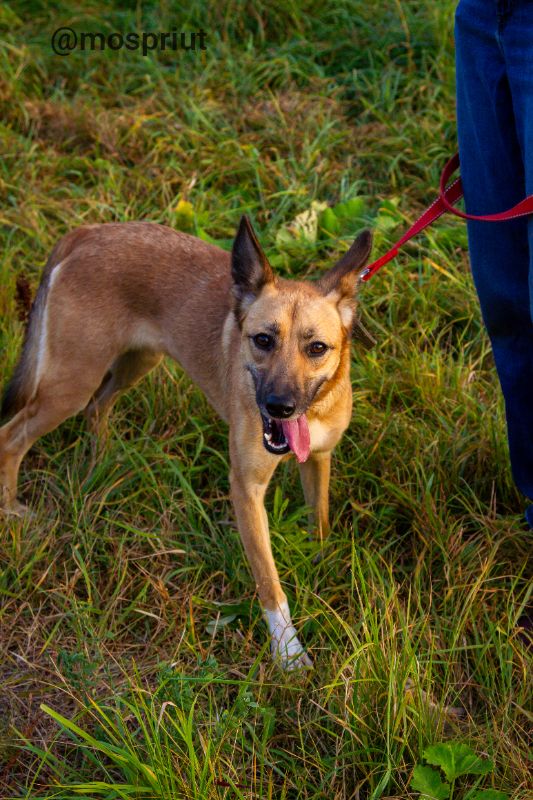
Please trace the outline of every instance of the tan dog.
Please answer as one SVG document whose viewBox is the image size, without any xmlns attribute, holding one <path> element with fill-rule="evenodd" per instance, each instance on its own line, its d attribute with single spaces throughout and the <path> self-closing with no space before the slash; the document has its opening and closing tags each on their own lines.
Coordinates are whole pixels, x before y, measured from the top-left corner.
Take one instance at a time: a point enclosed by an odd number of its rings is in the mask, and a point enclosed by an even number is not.
<svg viewBox="0 0 533 800">
<path fill-rule="evenodd" d="M 336 266 L 315 283 L 276 279 L 248 220 L 243 216 L 231 254 L 200 240 L 160 225 L 140 222 L 86 226 L 70 232 L 57 244 L 48 260 L 30 317 L 22 354 L 4 399 L 3 414 L 13 416 L 0 430 L 0 507 L 7 513 L 22 514 L 26 509 L 16 500 L 17 476 L 22 458 L 35 440 L 84 408 L 93 431 L 101 431 L 116 396 L 139 380 L 166 355 L 179 362 L 230 426 L 231 494 L 240 533 L 271 635 L 272 654 L 287 667 L 311 665 L 297 637 L 272 555 L 264 495 L 277 464 L 293 452 L 299 463 L 306 502 L 311 508 L 319 538 L 328 534 L 328 493 L 331 452 L 350 421 L 352 402 L 350 379 L 350 334 L 355 322 L 355 295 L 359 274 L 371 251 L 371 235 L 364 231 Z"/>
</svg>

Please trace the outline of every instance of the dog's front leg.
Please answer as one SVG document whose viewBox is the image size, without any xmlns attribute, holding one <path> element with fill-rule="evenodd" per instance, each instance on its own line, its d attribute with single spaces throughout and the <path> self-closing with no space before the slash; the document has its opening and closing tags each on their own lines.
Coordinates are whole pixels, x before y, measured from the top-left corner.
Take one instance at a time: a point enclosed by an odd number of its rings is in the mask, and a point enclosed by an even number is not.
<svg viewBox="0 0 533 800">
<path fill-rule="evenodd" d="M 325 539 L 329 534 L 329 488 L 331 456 L 331 452 L 318 452 L 310 455 L 307 461 L 298 465 L 306 503 L 311 508 L 310 522 L 316 532 L 316 536 L 321 540 Z"/>
<path fill-rule="evenodd" d="M 267 487 L 275 466 L 275 460 L 268 457 L 268 467 L 259 471 L 246 468 L 238 459 L 232 458 L 231 483 L 231 493 L 239 531 L 248 560 L 250 564 L 265 617 L 271 636 L 271 650 L 274 659 L 280 661 L 284 669 L 291 669 L 313 666 L 298 639 L 296 631 L 293 625 L 286 596 L 282 589 L 272 553 L 267 515 L 264 504 L 264 498 Z"/>
</svg>

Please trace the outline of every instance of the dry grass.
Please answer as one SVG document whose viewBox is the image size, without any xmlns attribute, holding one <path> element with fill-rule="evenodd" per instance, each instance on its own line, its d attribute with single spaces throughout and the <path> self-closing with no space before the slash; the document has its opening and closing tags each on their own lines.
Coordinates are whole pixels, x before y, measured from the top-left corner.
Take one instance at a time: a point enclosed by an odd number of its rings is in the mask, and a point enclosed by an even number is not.
<svg viewBox="0 0 533 800">
<path fill-rule="evenodd" d="M 282 675 L 267 660 L 265 631 L 229 507 L 226 433 L 207 403 L 174 364 L 157 372 L 117 404 L 110 447 L 91 474 L 89 440 L 77 419 L 37 443 L 23 464 L 21 492 L 37 513 L 30 522 L 3 521 L 0 555 L 1 638 L 0 791 L 1 797 L 191 797 L 407 798 L 410 776 L 426 744 L 453 736 L 495 758 L 495 773 L 485 782 L 517 799 L 528 797 L 531 667 L 527 644 L 517 624 L 531 590 L 526 558 L 532 547 L 508 468 L 502 404 L 467 265 L 466 236 L 461 222 L 445 219 L 365 287 L 361 302 L 379 345 L 369 355 L 354 349 L 353 380 L 355 406 L 352 424 L 336 454 L 332 487 L 333 536 L 322 563 L 315 567 L 316 544 L 308 541 L 302 496 L 292 469 L 280 470 L 269 500 L 274 551 L 297 621 L 317 667 L 309 677 Z M 279 270 L 303 276 L 323 269 L 363 223 L 374 227 L 379 252 L 434 194 L 439 168 L 454 146 L 452 0 L 437 4 L 393 0 L 377 5 L 352 0 L 333 3 L 256 2 L 191 5 L 188 11 L 149 5 L 133 10 L 63 3 L 56 12 L 38 2 L 4 4 L 0 13 L 4 42 L 0 53 L 2 258 L 0 265 L 1 371 L 5 381 L 15 364 L 23 332 L 24 282 L 35 292 L 43 262 L 58 236 L 80 223 L 143 218 L 184 226 L 228 246 L 242 210 L 252 215 Z M 210 33 L 205 57 L 101 53 L 52 56 L 47 38 L 59 24 L 94 30 L 164 30 L 174 24 L 191 30 L 200 24 Z M 336 202 L 364 196 L 365 216 L 335 240 L 323 239 L 284 252 L 276 248 L 277 232 L 315 200 Z M 385 223 L 380 203 L 396 197 L 392 226 Z M 192 219 L 175 211 L 180 199 L 192 203 Z M 65 717 L 61 723 L 39 708 L 42 702 Z M 455 797 L 466 800 L 466 787 L 458 784 Z"/>
</svg>

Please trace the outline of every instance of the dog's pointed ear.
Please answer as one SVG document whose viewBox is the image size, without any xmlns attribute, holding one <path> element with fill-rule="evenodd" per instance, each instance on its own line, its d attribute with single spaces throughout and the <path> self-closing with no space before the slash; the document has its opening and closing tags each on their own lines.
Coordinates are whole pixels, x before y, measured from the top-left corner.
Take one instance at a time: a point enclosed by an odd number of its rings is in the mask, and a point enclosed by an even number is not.
<svg viewBox="0 0 533 800">
<path fill-rule="evenodd" d="M 274 281 L 272 269 L 259 243 L 252 226 L 247 216 L 243 215 L 233 244 L 231 260 L 231 266 L 233 282 L 233 290 L 237 303 L 237 308 L 243 310 L 257 297 L 264 285 Z"/>
<path fill-rule="evenodd" d="M 322 293 L 336 301 L 343 325 L 347 330 L 351 329 L 355 316 L 356 305 L 355 298 L 357 286 L 361 273 L 369 257 L 372 247 L 372 233 L 368 230 L 364 230 L 355 240 L 349 249 L 339 261 L 323 276 L 318 280 L 318 287 Z"/>
</svg>

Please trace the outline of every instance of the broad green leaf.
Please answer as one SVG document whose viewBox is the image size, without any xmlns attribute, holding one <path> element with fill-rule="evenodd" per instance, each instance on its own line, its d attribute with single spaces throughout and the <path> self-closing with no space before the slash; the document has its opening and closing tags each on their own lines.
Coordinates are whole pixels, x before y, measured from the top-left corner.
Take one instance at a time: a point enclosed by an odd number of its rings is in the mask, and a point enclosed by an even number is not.
<svg viewBox="0 0 533 800">
<path fill-rule="evenodd" d="M 208 634 L 213 635 L 221 628 L 227 625 L 232 622 L 237 618 L 237 614 L 228 614 L 211 620 L 207 623 L 206 627 L 206 631 Z"/>
<path fill-rule="evenodd" d="M 443 782 L 439 773 L 431 767 L 419 765 L 414 768 L 410 786 L 416 791 L 421 793 L 421 800 L 447 800 L 450 794 L 450 788 L 449 784 Z"/>
<path fill-rule="evenodd" d="M 382 202 L 379 209 L 374 222 L 375 229 L 382 232 L 386 232 L 393 229 L 404 220 L 397 206 L 399 205 L 399 198 L 394 197 Z"/>
<path fill-rule="evenodd" d="M 380 207 L 380 211 L 387 211 L 395 215 L 399 215 L 398 209 L 400 201 L 399 197 L 392 196 L 382 201 Z"/>
<path fill-rule="evenodd" d="M 493 761 L 480 758 L 467 744 L 459 742 L 447 742 L 429 746 L 423 753 L 425 760 L 431 764 L 442 768 L 448 781 L 454 780 L 459 776 L 467 774 L 483 775 L 493 771 Z"/>
<path fill-rule="evenodd" d="M 318 223 L 319 230 L 323 231 L 327 234 L 334 236 L 338 235 L 341 229 L 341 225 L 340 221 L 331 208 L 326 208 L 320 215 Z"/>
<path fill-rule="evenodd" d="M 486 789 L 477 791 L 473 794 L 468 795 L 468 800 L 509 800 L 509 796 L 507 793 L 492 789 Z"/>
<path fill-rule="evenodd" d="M 353 198 L 353 199 L 340 203 L 333 207 L 333 212 L 337 218 L 351 221 L 360 217 L 364 213 L 365 207 L 365 201 L 361 198 Z"/>
<path fill-rule="evenodd" d="M 231 602 L 211 601 L 211 603 L 205 603 L 210 607 L 233 613 L 237 615 L 249 614 L 253 604 L 253 602 L 249 600 L 245 600 L 238 602 Z"/>
<path fill-rule="evenodd" d="M 386 231 L 390 230 L 394 228 L 398 225 L 401 220 L 387 212 L 380 211 L 375 219 L 375 227 L 382 231 Z"/>
</svg>

